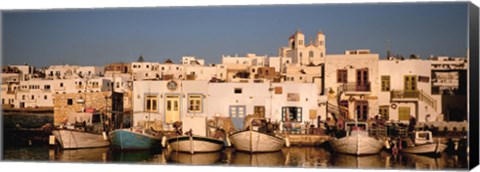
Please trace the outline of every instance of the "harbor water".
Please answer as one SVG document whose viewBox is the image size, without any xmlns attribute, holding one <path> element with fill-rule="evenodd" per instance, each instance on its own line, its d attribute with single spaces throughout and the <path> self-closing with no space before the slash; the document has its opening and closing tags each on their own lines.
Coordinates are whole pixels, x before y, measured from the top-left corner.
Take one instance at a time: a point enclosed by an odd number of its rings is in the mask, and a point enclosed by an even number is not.
<svg viewBox="0 0 480 172">
<path fill-rule="evenodd" d="M 351 168 L 374 169 L 422 169 L 443 170 L 464 169 L 468 169 L 468 156 L 454 155 L 444 153 L 437 157 L 406 154 L 400 154 L 394 155 L 383 150 L 380 154 L 367 156 L 354 156 L 335 153 L 328 146 L 304 147 L 294 147 L 284 148 L 279 152 L 253 154 L 235 151 L 233 148 L 226 148 L 220 152 L 210 153 L 192 154 L 169 151 L 165 149 L 161 150 L 141 151 L 115 151 L 109 148 L 82 149 L 74 150 L 62 150 L 48 145 L 48 138 L 44 138 L 37 136 L 42 132 L 32 131 L 26 131 L 4 130 L 4 138 L 3 161 L 10 161 L 60 162 L 85 163 L 98 163 L 159 164 L 163 165 L 168 164 L 183 164 L 198 165 L 221 166 L 244 166 L 267 167 L 291 167 L 314 168 Z M 18 117 L 7 117 L 3 115 L 4 125 L 8 119 L 18 120 Z"/>
</svg>

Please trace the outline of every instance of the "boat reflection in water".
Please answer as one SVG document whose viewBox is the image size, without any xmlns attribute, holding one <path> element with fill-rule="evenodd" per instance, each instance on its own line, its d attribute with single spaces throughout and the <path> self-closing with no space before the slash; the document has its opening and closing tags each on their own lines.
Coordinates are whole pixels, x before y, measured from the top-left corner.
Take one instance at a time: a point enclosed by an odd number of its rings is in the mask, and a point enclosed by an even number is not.
<svg viewBox="0 0 480 172">
<path fill-rule="evenodd" d="M 104 147 L 102 148 L 80 149 L 62 149 L 57 151 L 51 150 L 50 157 L 51 160 L 54 160 L 64 162 L 96 162 L 94 163 L 103 162 L 108 162 L 108 155 L 109 147 Z"/>
<path fill-rule="evenodd" d="M 153 160 L 152 159 L 160 157 L 160 159 L 162 154 L 161 150 L 137 150 L 133 151 L 111 151 L 109 155 L 109 160 L 111 161 L 123 163 L 125 162 L 132 163 L 141 163 L 150 162 Z M 161 159 L 160 162 L 162 162 Z"/>
<path fill-rule="evenodd" d="M 290 148 L 286 148 L 282 149 L 283 153 L 284 153 L 286 158 L 285 163 L 286 161 L 285 166 L 296 167 L 327 167 L 329 163 L 330 155 L 331 157 L 330 152 L 323 148 L 319 147 L 288 147 Z"/>
<path fill-rule="evenodd" d="M 386 159 L 382 158 L 381 154 L 358 156 L 346 154 L 338 153 L 336 153 L 332 155 L 332 160 L 331 162 L 333 167 L 338 168 L 353 168 L 368 169 L 372 169 L 385 168 L 386 166 Z"/>
<path fill-rule="evenodd" d="M 411 154 L 401 154 L 405 161 L 406 165 L 412 167 L 416 169 L 428 169 L 432 170 L 439 169 L 445 169 L 447 166 L 446 157 L 434 157 L 421 155 Z"/>
<path fill-rule="evenodd" d="M 229 164 L 229 165 L 240 166 L 264 166 L 273 167 L 284 166 L 285 162 L 285 157 L 282 151 L 271 152 L 259 153 L 252 153 L 237 151 L 232 151 L 230 155 L 227 155 L 227 157 L 230 157 Z"/>
<path fill-rule="evenodd" d="M 201 153 L 197 153 L 193 154 L 184 152 L 172 151 L 171 151 L 168 156 L 168 161 L 182 164 L 197 165 L 210 165 L 215 164 L 220 161 L 222 153 L 223 152 L 216 151 L 218 152 Z"/>
</svg>

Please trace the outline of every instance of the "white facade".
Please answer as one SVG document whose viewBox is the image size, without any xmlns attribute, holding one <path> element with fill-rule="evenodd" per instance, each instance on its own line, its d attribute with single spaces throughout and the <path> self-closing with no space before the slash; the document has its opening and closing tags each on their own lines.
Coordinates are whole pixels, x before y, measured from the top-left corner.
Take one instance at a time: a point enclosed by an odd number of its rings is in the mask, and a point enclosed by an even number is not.
<svg viewBox="0 0 480 172">
<path fill-rule="evenodd" d="M 378 108 L 379 72 L 378 66 L 379 54 L 336 54 L 334 55 L 327 55 L 325 61 L 325 87 L 328 91 L 329 98 L 328 102 L 336 106 L 342 106 L 348 109 L 348 114 L 344 115 L 351 119 L 355 119 L 355 114 L 359 114 L 359 120 L 365 120 L 372 117 L 376 114 L 378 114 Z"/>
<path fill-rule="evenodd" d="M 158 62 L 132 62 L 131 65 L 132 79 L 135 80 L 153 79 L 160 78 L 160 76 L 158 72 L 159 64 Z"/>
<path fill-rule="evenodd" d="M 303 65 L 307 65 L 312 64 L 317 65 L 325 62 L 326 50 L 325 46 L 326 42 L 323 32 L 317 32 L 315 40 L 310 39 L 308 45 L 303 32 L 298 31 L 289 38 L 287 47 L 283 47 L 279 49 L 279 56 L 284 57 L 289 57 L 293 59 L 293 64 Z"/>
<path fill-rule="evenodd" d="M 137 118 L 144 118 L 147 114 L 151 118 L 161 119 L 167 123 L 171 123 L 175 120 L 180 120 L 188 116 L 198 116 L 210 118 L 217 116 L 231 117 L 235 125 L 239 128 L 243 127 L 243 120 L 247 114 L 255 114 L 255 110 L 273 121 L 281 121 L 286 119 L 281 117 L 290 110 L 294 109 L 295 113 L 293 122 L 299 125 L 303 125 L 307 121 L 311 121 L 319 115 L 325 116 L 325 107 L 319 108 L 318 106 L 320 99 L 318 87 L 312 83 L 304 83 L 300 84 L 296 83 L 210 83 L 207 81 L 175 81 L 176 85 L 175 90 L 168 86 L 172 81 L 134 81 L 133 96 L 133 109 L 134 113 L 139 114 Z M 155 102 L 155 106 L 149 103 Z"/>
<path fill-rule="evenodd" d="M 204 66 L 205 64 L 205 60 L 203 59 L 197 59 L 196 57 L 190 56 L 184 56 L 183 58 L 182 56 L 181 64 L 186 65 L 195 65 L 193 66 L 197 65 Z"/>
<path fill-rule="evenodd" d="M 431 122 L 442 117 L 438 117 L 441 113 L 441 96 L 432 96 L 431 91 L 432 87 L 431 82 L 431 61 L 428 60 L 412 59 L 406 60 L 379 60 L 379 68 L 380 82 L 384 82 L 384 87 L 379 89 L 379 107 L 388 108 L 389 119 L 391 120 L 403 122 L 408 122 L 408 118 L 406 116 L 402 116 L 409 112 L 410 112 L 409 116 L 413 116 L 420 122 Z M 387 82 L 385 77 L 389 76 Z"/>
<path fill-rule="evenodd" d="M 270 67 L 274 67 L 276 72 L 281 72 L 285 71 L 285 69 L 287 65 L 292 63 L 292 58 L 290 57 L 269 57 L 268 60 L 268 66 Z"/>
</svg>

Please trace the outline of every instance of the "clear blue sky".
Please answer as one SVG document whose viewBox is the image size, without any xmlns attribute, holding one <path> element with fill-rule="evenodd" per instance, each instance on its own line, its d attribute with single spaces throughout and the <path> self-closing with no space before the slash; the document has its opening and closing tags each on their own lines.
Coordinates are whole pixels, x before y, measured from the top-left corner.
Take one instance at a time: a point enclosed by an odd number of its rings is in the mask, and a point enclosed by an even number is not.
<svg viewBox="0 0 480 172">
<path fill-rule="evenodd" d="M 306 35 L 306 39 L 312 38 L 320 30 L 326 34 L 327 54 L 337 54 L 349 49 L 370 49 L 375 53 L 379 53 L 382 59 L 386 54 L 386 40 L 390 40 L 392 53 L 407 57 L 411 54 L 417 54 L 425 58 L 431 55 L 465 56 L 467 44 L 467 2 L 462 2 L 449 3 L 371 4 L 340 4 L 252 6 L 206 7 L 173 7 L 75 10 L 27 11 L 4 11 L 2 16 L 3 44 L 3 65 L 27 63 L 38 67 L 56 64 L 100 65 L 109 63 L 135 61 L 141 53 L 147 61 L 163 61 L 168 58 L 178 63 L 182 56 L 191 55 L 206 59 L 207 63 L 220 63 L 222 54 L 229 55 L 252 53 L 274 56 L 278 54 L 278 48 L 286 46 L 289 36 L 299 29 Z"/>
</svg>

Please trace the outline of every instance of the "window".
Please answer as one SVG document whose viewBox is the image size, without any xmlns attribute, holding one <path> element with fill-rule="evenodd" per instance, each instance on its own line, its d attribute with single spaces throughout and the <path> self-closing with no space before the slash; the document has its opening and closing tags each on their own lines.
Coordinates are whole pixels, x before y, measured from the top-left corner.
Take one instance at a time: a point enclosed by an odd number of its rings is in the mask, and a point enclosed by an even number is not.
<svg viewBox="0 0 480 172">
<path fill-rule="evenodd" d="M 63 83 L 60 83 L 60 87 L 63 87 Z"/>
<path fill-rule="evenodd" d="M 385 106 L 380 106 L 379 109 L 379 113 L 381 117 L 384 121 L 388 121 L 389 119 L 389 106 L 387 105 Z"/>
<path fill-rule="evenodd" d="M 188 111 L 191 112 L 196 112 L 201 113 L 202 111 L 202 95 L 189 95 L 188 100 Z"/>
<path fill-rule="evenodd" d="M 320 53 L 320 57 L 323 57 L 324 56 L 323 53 Z"/>
<path fill-rule="evenodd" d="M 149 65 L 146 65 L 146 68 L 149 68 Z"/>
<path fill-rule="evenodd" d="M 44 85 L 44 89 L 46 90 L 50 90 L 50 85 Z"/>
<path fill-rule="evenodd" d="M 319 41 L 319 45 L 322 46 L 324 45 L 324 41 Z"/>
<path fill-rule="evenodd" d="M 314 57 L 314 52 L 312 51 L 309 52 L 309 57 L 312 58 L 310 57 Z"/>
<path fill-rule="evenodd" d="M 366 121 L 368 117 L 368 102 L 366 101 L 356 101 L 355 104 L 356 104 L 355 107 L 355 114 L 357 114 L 357 117 L 358 121 Z"/>
<path fill-rule="evenodd" d="M 242 89 L 240 88 L 235 88 L 234 91 L 235 94 L 242 94 Z"/>
<path fill-rule="evenodd" d="M 73 105 L 73 99 L 67 99 L 67 105 Z"/>
<path fill-rule="evenodd" d="M 390 76 L 381 76 L 381 91 L 390 91 Z"/>
<path fill-rule="evenodd" d="M 405 91 L 413 91 L 417 90 L 416 85 L 417 87 L 417 77 L 415 76 L 405 76 L 404 79 L 404 87 Z"/>
<path fill-rule="evenodd" d="M 282 122 L 288 121 L 293 122 L 302 122 L 302 108 L 300 107 L 282 107 Z"/>
<path fill-rule="evenodd" d="M 158 100 L 156 95 L 146 95 L 145 100 L 145 111 L 150 112 L 156 112 L 157 110 L 157 105 Z"/>
<path fill-rule="evenodd" d="M 254 106 L 254 114 L 256 114 L 260 116 L 265 117 L 265 106 Z"/>
<path fill-rule="evenodd" d="M 300 57 L 304 56 L 303 55 L 300 51 L 299 56 Z"/>
<path fill-rule="evenodd" d="M 348 71 L 345 69 L 341 69 L 337 70 L 337 83 L 347 83 Z"/>
<path fill-rule="evenodd" d="M 48 99 L 47 95 L 44 95 L 44 100 L 47 100 Z"/>
<path fill-rule="evenodd" d="M 303 45 L 303 40 L 299 40 L 299 45 Z"/>
</svg>

